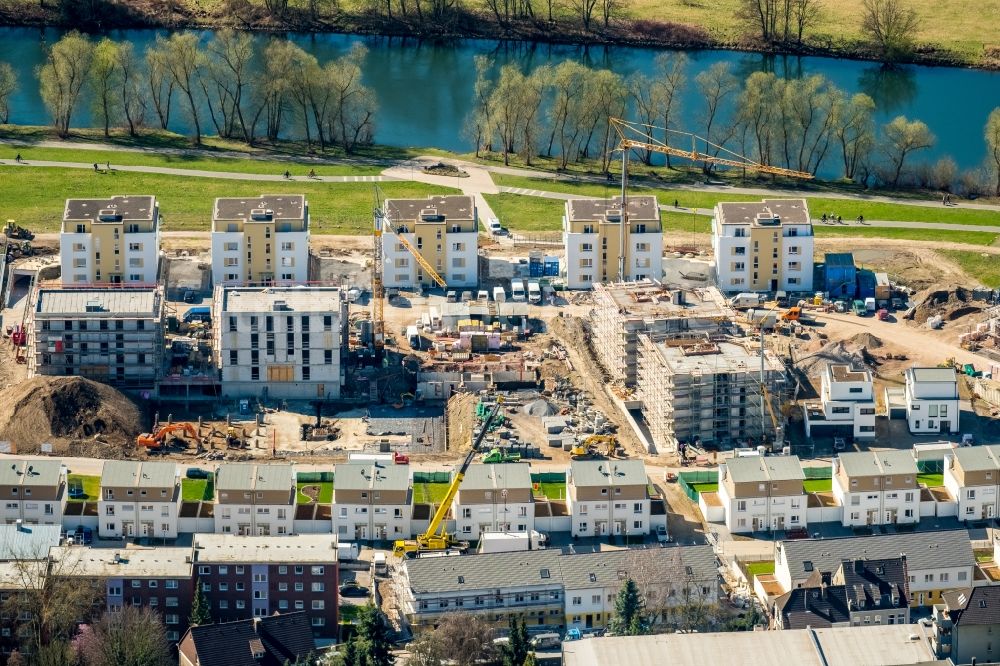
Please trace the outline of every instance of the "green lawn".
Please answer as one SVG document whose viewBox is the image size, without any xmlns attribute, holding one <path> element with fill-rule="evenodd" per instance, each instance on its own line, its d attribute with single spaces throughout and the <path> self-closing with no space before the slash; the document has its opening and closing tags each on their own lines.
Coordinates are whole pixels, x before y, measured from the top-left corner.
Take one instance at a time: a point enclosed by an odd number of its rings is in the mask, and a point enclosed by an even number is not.
<svg viewBox="0 0 1000 666">
<path fill-rule="evenodd" d="M 818 479 L 807 479 L 803 481 L 803 488 L 806 493 L 828 492 L 832 491 L 832 478 L 822 478 Z"/>
<path fill-rule="evenodd" d="M 361 234 L 370 231 L 373 200 L 372 183 L 321 183 L 296 181 L 292 183 L 252 182 L 139 173 L 97 174 L 76 169 L 0 167 L 4 195 L 0 199 L 0 219 L 14 219 L 36 232 L 59 231 L 65 199 L 72 197 L 97 197 L 128 193 L 154 195 L 159 199 L 163 230 L 190 230 L 209 231 L 213 202 L 216 197 L 249 196 L 279 192 L 304 193 L 309 203 L 312 233 L 325 234 Z M 411 182 L 386 182 L 379 185 L 386 197 L 421 197 L 437 193 L 457 193 L 454 189 Z"/>
<path fill-rule="evenodd" d="M 539 490 L 534 494 L 543 496 L 551 500 L 565 500 L 567 497 L 566 482 L 542 482 L 538 484 Z"/>
<path fill-rule="evenodd" d="M 817 237 L 831 237 L 835 236 L 854 237 L 901 239 L 932 242 L 954 242 L 972 245 L 993 245 L 998 238 L 998 234 L 987 232 L 969 232 L 958 230 L 954 231 L 930 229 L 880 228 L 854 225 L 830 227 L 821 224 L 814 226 L 814 232 Z"/>
<path fill-rule="evenodd" d="M 674 212 L 669 211 L 662 213 L 661 217 L 664 232 L 711 234 L 711 217 L 692 213 Z"/>
<path fill-rule="evenodd" d="M 84 496 L 74 498 L 70 497 L 68 501 L 74 502 L 93 501 L 99 500 L 100 496 L 100 476 L 96 476 L 76 474 L 68 474 L 67 479 L 68 488 L 73 487 L 80 483 L 84 492 Z"/>
<path fill-rule="evenodd" d="M 759 562 L 752 562 L 745 565 L 748 577 L 752 578 L 757 575 L 768 574 L 774 574 L 775 570 L 775 561 L 761 561 Z"/>
<path fill-rule="evenodd" d="M 995 559 L 992 551 L 987 552 L 979 552 L 975 553 L 975 558 L 978 563 L 986 563 L 991 562 Z"/>
<path fill-rule="evenodd" d="M 440 504 L 444 499 L 448 491 L 450 483 L 418 483 L 414 485 L 414 503 L 435 504 Z"/>
<path fill-rule="evenodd" d="M 314 501 L 302 492 L 303 487 L 308 486 L 319 486 L 319 494 L 317 503 L 324 504 L 328 504 L 332 503 L 334 482 L 296 482 L 297 489 L 296 504 L 308 504 Z"/>
<path fill-rule="evenodd" d="M 695 483 L 689 485 L 699 494 L 707 492 L 718 492 L 718 483 L 716 482 L 714 483 Z"/>
<path fill-rule="evenodd" d="M 917 480 L 918 484 L 925 484 L 928 488 L 933 487 L 938 487 L 943 485 L 943 473 L 926 473 L 924 474 L 917 474 Z"/>
<path fill-rule="evenodd" d="M 992 288 L 1000 288 L 1000 255 L 979 253 L 970 251 L 946 250 L 938 250 L 941 254 L 955 262 L 970 276 L 979 281 L 985 286 Z"/>
<path fill-rule="evenodd" d="M 181 482 L 182 500 L 191 502 L 204 501 L 214 501 L 214 479 L 199 479 L 183 478 Z"/>
<path fill-rule="evenodd" d="M 504 227 L 510 229 L 523 232 L 536 231 L 559 231 L 561 227 L 561 219 L 565 209 L 565 202 L 560 200 L 503 193 L 505 194 L 487 194 L 483 196 Z"/>
</svg>

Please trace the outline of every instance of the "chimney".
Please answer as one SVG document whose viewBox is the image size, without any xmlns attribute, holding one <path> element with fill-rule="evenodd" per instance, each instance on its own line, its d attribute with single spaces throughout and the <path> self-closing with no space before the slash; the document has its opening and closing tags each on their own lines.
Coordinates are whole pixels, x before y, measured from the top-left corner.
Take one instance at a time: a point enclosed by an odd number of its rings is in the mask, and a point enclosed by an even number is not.
<svg viewBox="0 0 1000 666">
<path fill-rule="evenodd" d="M 860 574 L 864 574 L 864 562 L 861 560 L 854 560 L 854 569 L 855 573 Z"/>
</svg>

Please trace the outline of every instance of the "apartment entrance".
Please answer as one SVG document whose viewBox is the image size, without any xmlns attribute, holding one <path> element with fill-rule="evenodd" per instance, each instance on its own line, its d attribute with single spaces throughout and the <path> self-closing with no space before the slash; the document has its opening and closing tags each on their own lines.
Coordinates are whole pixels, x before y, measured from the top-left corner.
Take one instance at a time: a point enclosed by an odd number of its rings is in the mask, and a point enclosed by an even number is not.
<svg viewBox="0 0 1000 666">
<path fill-rule="evenodd" d="M 143 522 L 141 525 L 141 537 L 150 537 L 154 536 L 153 523 Z"/>
<path fill-rule="evenodd" d="M 585 617 L 585 627 L 589 629 L 593 627 L 593 615 L 588 613 Z"/>
<path fill-rule="evenodd" d="M 785 530 L 785 516 L 779 516 L 772 519 L 772 530 Z"/>
<path fill-rule="evenodd" d="M 123 522 L 122 527 L 123 536 L 130 537 L 135 536 L 135 528 L 134 523 L 130 522 Z"/>
</svg>

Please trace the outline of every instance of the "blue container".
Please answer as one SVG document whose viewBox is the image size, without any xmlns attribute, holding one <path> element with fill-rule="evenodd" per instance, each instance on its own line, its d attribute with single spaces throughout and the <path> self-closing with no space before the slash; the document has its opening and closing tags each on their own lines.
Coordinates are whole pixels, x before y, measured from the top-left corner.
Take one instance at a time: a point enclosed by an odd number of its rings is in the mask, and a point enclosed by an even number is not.
<svg viewBox="0 0 1000 666">
<path fill-rule="evenodd" d="M 829 253 L 825 255 L 824 268 L 824 291 L 829 292 L 831 299 L 853 299 L 857 294 L 857 274 L 852 253 Z"/>
<path fill-rule="evenodd" d="M 529 263 L 529 277 L 542 277 L 544 273 L 544 265 L 540 262 L 533 262 Z"/>
<path fill-rule="evenodd" d="M 862 299 L 871 298 L 875 298 L 875 292 L 876 280 L 873 271 L 863 269 L 858 272 L 858 287 L 857 298 Z"/>
<path fill-rule="evenodd" d="M 544 260 L 544 268 L 543 275 L 547 277 L 558 277 L 559 273 L 559 261 L 558 257 L 552 256 L 547 256 Z"/>
</svg>

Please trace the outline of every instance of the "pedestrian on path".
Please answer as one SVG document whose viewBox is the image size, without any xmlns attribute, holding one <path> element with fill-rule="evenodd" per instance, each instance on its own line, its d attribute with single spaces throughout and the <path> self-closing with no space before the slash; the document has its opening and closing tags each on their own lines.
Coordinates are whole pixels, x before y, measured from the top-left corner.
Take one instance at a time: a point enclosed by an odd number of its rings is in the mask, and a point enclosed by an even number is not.
<svg viewBox="0 0 1000 666">
<path fill-rule="evenodd" d="M 106 164 L 107 169 L 110 173 L 111 169 L 110 162 L 108 161 Z"/>
<path fill-rule="evenodd" d="M 94 163 L 93 165 L 95 173 L 97 173 L 99 172 L 99 168 L 97 163 Z"/>
<path fill-rule="evenodd" d="M 284 173 L 284 178 L 286 179 L 291 179 L 290 172 L 286 170 Z"/>
<path fill-rule="evenodd" d="M 20 153 L 17 153 L 16 157 L 16 161 L 17 163 L 21 163 L 22 162 L 22 158 Z"/>
</svg>

